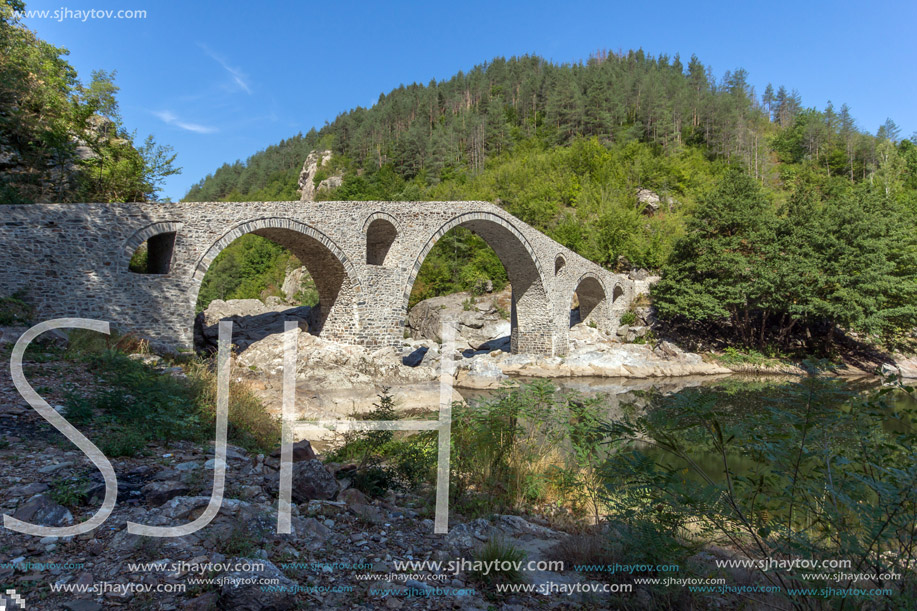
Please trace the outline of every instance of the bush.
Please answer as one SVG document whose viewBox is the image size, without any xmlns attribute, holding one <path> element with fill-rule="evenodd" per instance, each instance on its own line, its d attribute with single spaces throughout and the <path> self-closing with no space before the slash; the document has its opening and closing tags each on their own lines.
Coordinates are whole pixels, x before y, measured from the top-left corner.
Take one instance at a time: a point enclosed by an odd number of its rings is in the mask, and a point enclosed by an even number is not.
<svg viewBox="0 0 917 611">
<path fill-rule="evenodd" d="M 279 419 L 268 414 L 265 408 L 248 383 L 239 380 L 231 372 L 229 388 L 228 423 L 227 437 L 231 442 L 258 453 L 269 453 L 280 444 L 281 424 Z M 187 367 L 188 376 L 196 390 L 196 401 L 208 424 L 215 422 L 217 375 L 210 361 L 196 361 Z"/>
<path fill-rule="evenodd" d="M 353 487 L 371 496 L 378 497 L 393 489 L 412 489 L 425 482 L 432 482 L 435 476 L 437 435 L 435 431 L 410 434 L 397 440 L 392 431 L 363 431 L 345 433 L 343 445 L 328 454 L 328 462 L 357 461 L 356 469 L 351 476 Z M 397 420 L 394 400 L 387 387 L 382 389 L 372 411 L 363 416 L 365 420 L 386 421 Z"/>
<path fill-rule="evenodd" d="M 474 509 L 476 495 L 486 495 L 492 511 L 515 510 L 523 506 L 556 500 L 569 506 L 579 514 L 590 513 L 598 519 L 603 482 L 597 476 L 598 468 L 604 459 L 603 434 L 599 429 L 600 399 L 584 399 L 574 392 L 559 393 L 549 381 L 537 381 L 533 383 L 506 387 L 490 398 L 470 405 L 457 403 L 453 408 L 451 494 L 456 507 Z"/>
<path fill-rule="evenodd" d="M 635 324 L 637 319 L 635 312 L 631 311 L 626 311 L 621 315 L 620 320 L 620 324 L 630 326 Z"/>
<path fill-rule="evenodd" d="M 482 566 L 493 567 L 489 572 L 477 571 L 472 572 L 471 577 L 474 581 L 489 585 L 497 583 L 521 583 L 525 580 L 522 571 L 516 567 L 526 559 L 526 552 L 516 547 L 511 543 L 501 538 L 494 538 L 487 541 L 474 555 L 474 560 L 482 563 Z"/>
<path fill-rule="evenodd" d="M 850 559 L 854 565 L 876 574 L 913 571 L 917 558 L 917 442 L 914 410 L 893 401 L 893 387 L 866 394 L 845 388 L 842 381 L 817 375 L 820 364 L 809 363 L 812 373 L 798 382 L 770 388 L 765 409 L 742 410 L 723 403 L 722 398 L 703 388 L 687 390 L 669 397 L 657 397 L 644 417 L 631 414 L 607 427 L 617 453 L 607 467 L 606 479 L 612 516 L 640 535 L 642 549 L 659 549 L 671 555 L 670 545 L 712 541 L 728 545 L 753 558 Z M 777 569 L 760 573 L 771 586 L 850 588 L 851 580 L 827 584 L 801 581 L 800 575 Z M 902 589 L 901 583 L 876 580 L 868 587 Z M 913 388 L 902 387 L 897 392 L 915 393 Z M 903 599 L 888 599 L 897 606 Z"/>
<path fill-rule="evenodd" d="M 21 325 L 25 325 L 30 323 L 34 314 L 34 310 L 24 299 L 26 295 L 22 292 L 18 292 L 8 297 L 0 297 L 0 326 Z"/>
</svg>

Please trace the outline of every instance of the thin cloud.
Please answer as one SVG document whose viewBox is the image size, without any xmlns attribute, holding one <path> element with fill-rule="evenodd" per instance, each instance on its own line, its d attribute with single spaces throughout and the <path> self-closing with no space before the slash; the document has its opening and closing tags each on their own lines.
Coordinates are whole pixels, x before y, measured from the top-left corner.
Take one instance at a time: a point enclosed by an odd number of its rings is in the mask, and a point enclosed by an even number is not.
<svg viewBox="0 0 917 611">
<path fill-rule="evenodd" d="M 244 90 L 247 94 L 251 95 L 252 91 L 246 79 L 246 75 L 239 70 L 228 65 L 226 61 L 222 57 L 218 55 L 203 43 L 197 43 L 200 48 L 213 60 L 220 64 L 221 67 L 228 72 L 234 82 L 240 89 Z"/>
<path fill-rule="evenodd" d="M 202 134 L 216 133 L 217 129 L 213 127 L 182 121 L 173 113 L 169 111 L 154 111 L 153 114 L 167 124 L 172 125 L 191 132 Z"/>
</svg>

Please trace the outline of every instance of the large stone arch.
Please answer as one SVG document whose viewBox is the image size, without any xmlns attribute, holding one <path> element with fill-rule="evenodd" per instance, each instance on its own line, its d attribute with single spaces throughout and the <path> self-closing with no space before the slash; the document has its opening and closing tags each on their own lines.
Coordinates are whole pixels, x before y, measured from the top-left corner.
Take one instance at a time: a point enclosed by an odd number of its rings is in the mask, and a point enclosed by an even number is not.
<svg viewBox="0 0 917 611">
<path fill-rule="evenodd" d="M 411 291 L 421 266 L 435 243 L 450 230 L 460 226 L 470 230 L 483 239 L 496 253 L 505 268 L 512 287 L 511 338 L 511 349 L 513 353 L 554 354 L 554 338 L 551 302 L 548 295 L 548 287 L 541 263 L 534 249 L 525 236 L 511 223 L 499 215 L 487 212 L 470 212 L 456 216 L 445 222 L 423 246 L 413 264 L 404 287 L 402 309 L 406 317 Z"/>
<path fill-rule="evenodd" d="M 226 232 L 207 249 L 194 266 L 192 274 L 192 303 L 196 302 L 198 292 L 206 272 L 218 254 L 237 238 L 250 233 L 264 237 L 290 250 L 305 266 L 314 280 L 319 296 L 319 302 L 314 311 L 309 331 L 331 340 L 357 344 L 360 330 L 360 312 L 362 284 L 355 267 L 343 251 L 325 234 L 311 226 L 288 218 L 271 217 L 256 219 L 238 224 Z"/>
<path fill-rule="evenodd" d="M 610 322 L 610 307 L 608 295 L 605 284 L 599 276 L 592 272 L 586 272 L 578 278 L 566 302 L 571 304 L 574 293 L 577 297 L 579 304 L 579 322 L 593 325 L 603 330 L 607 330 Z"/>
</svg>

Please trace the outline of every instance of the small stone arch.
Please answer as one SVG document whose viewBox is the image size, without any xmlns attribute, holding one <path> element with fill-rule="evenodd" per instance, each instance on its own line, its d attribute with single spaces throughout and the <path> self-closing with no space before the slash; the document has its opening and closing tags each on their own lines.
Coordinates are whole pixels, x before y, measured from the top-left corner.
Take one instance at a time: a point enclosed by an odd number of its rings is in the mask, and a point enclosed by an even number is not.
<svg viewBox="0 0 917 611">
<path fill-rule="evenodd" d="M 344 253 L 328 236 L 311 226 L 288 218 L 271 217 L 252 220 L 237 225 L 225 233 L 208 248 L 195 265 L 192 275 L 193 291 L 195 300 L 206 272 L 218 254 L 237 238 L 249 233 L 264 237 L 285 247 L 297 256 L 312 276 L 319 294 L 319 303 L 310 322 L 310 332 L 332 339 L 348 343 L 357 343 L 360 329 L 359 305 L 362 300 L 362 283 L 354 265 Z"/>
<path fill-rule="evenodd" d="M 146 273 L 159 275 L 168 274 L 171 269 L 171 262 L 177 235 L 183 226 L 182 222 L 158 222 L 146 226 L 138 230 L 127 239 L 122 245 L 122 270 L 133 273 L 130 267 L 130 262 L 135 252 L 146 243 L 148 249 L 147 254 L 148 268 Z"/>
<path fill-rule="evenodd" d="M 554 270 L 555 276 L 559 275 L 566 265 L 566 259 L 562 254 L 558 254 L 555 259 Z"/>
<path fill-rule="evenodd" d="M 554 351 L 553 325 L 551 316 L 552 308 L 547 292 L 547 282 L 539 259 L 534 249 L 525 236 L 511 223 L 499 215 L 488 212 L 471 212 L 456 216 L 444 223 L 429 239 L 420 251 L 409 274 L 404 288 L 402 310 L 406 318 L 411 291 L 417 275 L 423 262 L 435 243 L 449 231 L 458 226 L 467 228 L 482 238 L 496 253 L 507 272 L 512 289 L 511 334 L 511 351 L 552 355 Z"/>
<path fill-rule="evenodd" d="M 617 303 L 620 298 L 624 296 L 625 292 L 620 284 L 616 284 L 613 290 L 612 297 L 612 303 L 615 305 L 619 305 Z"/>
<path fill-rule="evenodd" d="M 609 316 L 608 301 L 606 297 L 607 293 L 603 282 L 597 275 L 591 272 L 587 272 L 580 277 L 576 284 L 573 292 L 570 296 L 570 304 L 575 294 L 578 300 L 578 316 L 574 317 L 571 312 L 571 326 L 579 322 L 593 325 L 605 329 Z"/>
<path fill-rule="evenodd" d="M 366 264 L 382 266 L 391 247 L 397 237 L 401 232 L 397 219 L 383 212 L 377 212 L 370 215 L 363 224 L 363 233 L 366 239 Z"/>
</svg>

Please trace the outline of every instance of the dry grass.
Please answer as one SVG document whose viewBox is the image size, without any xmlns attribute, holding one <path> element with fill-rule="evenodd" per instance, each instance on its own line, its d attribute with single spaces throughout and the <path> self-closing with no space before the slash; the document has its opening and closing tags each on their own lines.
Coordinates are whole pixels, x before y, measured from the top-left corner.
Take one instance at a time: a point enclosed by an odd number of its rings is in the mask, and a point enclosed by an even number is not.
<svg viewBox="0 0 917 611">
<path fill-rule="evenodd" d="M 280 420 L 266 412 L 264 405 L 256 395 L 248 382 L 239 380 L 231 371 L 229 391 L 229 438 L 248 449 L 264 453 L 270 452 L 280 444 L 281 430 Z M 216 404 L 217 374 L 209 361 L 195 361 L 185 366 L 189 377 L 198 387 L 198 395 L 202 410 L 209 418 L 215 418 Z"/>
</svg>

